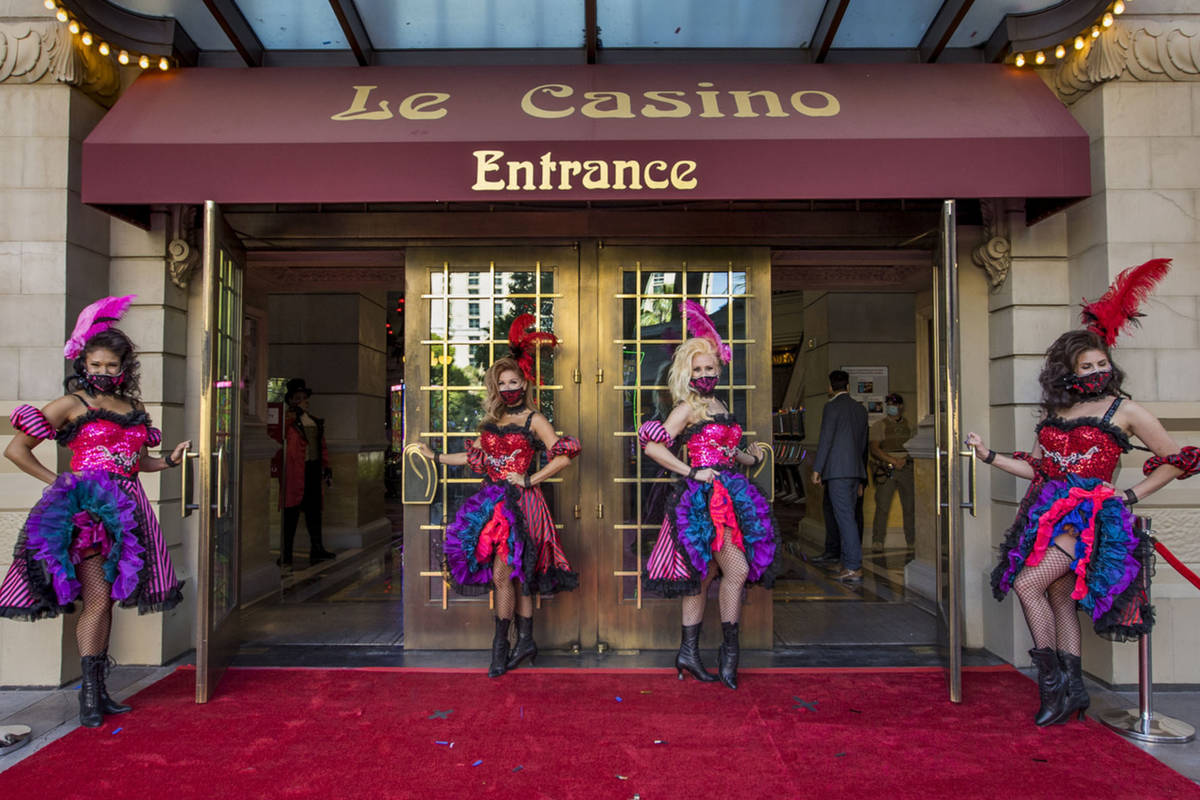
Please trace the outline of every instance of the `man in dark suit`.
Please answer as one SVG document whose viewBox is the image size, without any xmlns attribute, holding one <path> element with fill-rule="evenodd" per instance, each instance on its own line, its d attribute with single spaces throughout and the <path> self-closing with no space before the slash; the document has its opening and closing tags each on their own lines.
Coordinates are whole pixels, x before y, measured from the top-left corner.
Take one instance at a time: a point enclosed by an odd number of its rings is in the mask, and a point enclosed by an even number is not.
<svg viewBox="0 0 1200 800">
<path fill-rule="evenodd" d="M 844 370 L 834 370 L 829 375 L 829 400 L 823 409 L 817 454 L 814 462 L 813 483 L 824 488 L 830 499 L 840 536 L 842 571 L 835 577 L 845 583 L 857 583 L 862 581 L 861 523 L 856 520 L 855 508 L 866 474 L 864 459 L 868 441 L 868 416 L 865 407 L 848 395 L 849 376 Z"/>
</svg>

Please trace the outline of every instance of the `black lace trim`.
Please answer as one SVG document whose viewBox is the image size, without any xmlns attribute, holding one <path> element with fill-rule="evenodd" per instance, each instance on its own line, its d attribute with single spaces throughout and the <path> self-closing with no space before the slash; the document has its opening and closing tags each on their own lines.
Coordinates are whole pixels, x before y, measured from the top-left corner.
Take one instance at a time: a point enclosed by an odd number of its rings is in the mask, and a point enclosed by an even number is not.
<svg viewBox="0 0 1200 800">
<path fill-rule="evenodd" d="M 579 582 L 578 573 L 556 567 L 550 567 L 547 571 L 536 575 L 533 580 L 537 594 L 548 595 L 558 592 L 572 591 L 578 588 Z"/>
<path fill-rule="evenodd" d="M 1121 448 L 1123 452 L 1130 452 L 1134 447 L 1127 433 L 1117 426 L 1099 417 L 1091 416 L 1068 419 L 1055 415 L 1051 415 L 1041 421 L 1035 429 L 1035 434 L 1040 432 L 1043 427 L 1049 425 L 1063 431 L 1070 431 L 1082 427 L 1093 427 L 1111 436 Z"/>
<path fill-rule="evenodd" d="M 145 410 L 135 409 L 123 414 L 100 408 L 92 408 L 87 412 L 65 424 L 57 433 L 56 439 L 59 444 L 64 446 L 68 445 L 85 425 L 96 420 L 103 420 L 115 423 L 125 427 L 133 427 L 138 425 L 151 426 L 151 418 Z"/>
</svg>

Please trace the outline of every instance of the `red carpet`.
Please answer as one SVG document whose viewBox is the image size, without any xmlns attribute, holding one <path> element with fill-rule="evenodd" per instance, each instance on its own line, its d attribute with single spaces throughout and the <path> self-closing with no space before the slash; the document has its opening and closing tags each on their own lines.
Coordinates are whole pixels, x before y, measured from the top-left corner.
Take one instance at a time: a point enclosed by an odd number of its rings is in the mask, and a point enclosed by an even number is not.
<svg viewBox="0 0 1200 800">
<path fill-rule="evenodd" d="M 0 775 L 0 795 L 4 800 L 282 798 L 555 798 L 674 800 L 685 798 L 955 798 L 1106 798 L 1198 798 L 1200 788 L 1092 721 L 1041 730 L 1029 721 L 1037 701 L 1033 683 L 1011 669 L 971 671 L 964 676 L 965 705 L 946 703 L 942 674 L 935 671 L 745 671 L 738 691 L 676 679 L 665 671 L 520 670 L 494 681 L 478 671 L 244 669 L 227 672 L 217 700 L 203 707 L 192 703 L 194 673 L 182 669 L 136 696 L 134 711 L 95 730 L 78 729 Z"/>
</svg>

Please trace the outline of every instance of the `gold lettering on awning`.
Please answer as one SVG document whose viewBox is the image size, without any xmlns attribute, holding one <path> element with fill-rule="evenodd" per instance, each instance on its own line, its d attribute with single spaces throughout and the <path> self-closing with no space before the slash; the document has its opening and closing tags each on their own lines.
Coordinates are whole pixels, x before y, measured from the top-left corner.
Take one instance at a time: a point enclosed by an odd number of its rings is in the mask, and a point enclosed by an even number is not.
<svg viewBox="0 0 1200 800">
<path fill-rule="evenodd" d="M 555 159 L 552 152 L 545 152 L 536 160 L 505 160 L 504 150 L 473 150 L 475 161 L 475 181 L 470 188 L 474 191 L 502 191 L 519 192 L 542 191 L 570 191 L 576 188 L 573 180 L 579 177 L 579 187 L 586 190 L 603 190 L 640 191 L 644 189 L 660 191 L 670 189 L 689 191 L 697 188 L 698 180 L 694 175 L 697 161 L 683 159 L 669 163 L 665 160 L 655 159 L 644 163 L 636 159 L 590 160 L 580 161 Z"/>
</svg>

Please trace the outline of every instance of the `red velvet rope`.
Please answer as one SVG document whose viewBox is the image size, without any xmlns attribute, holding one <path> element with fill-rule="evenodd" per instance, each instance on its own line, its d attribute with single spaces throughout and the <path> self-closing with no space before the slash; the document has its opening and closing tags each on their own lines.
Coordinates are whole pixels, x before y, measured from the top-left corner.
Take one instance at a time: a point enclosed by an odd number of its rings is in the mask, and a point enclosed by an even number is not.
<svg viewBox="0 0 1200 800">
<path fill-rule="evenodd" d="M 1178 559 L 1161 541 L 1156 541 L 1155 546 L 1156 552 L 1162 556 L 1174 569 L 1196 588 L 1200 589 L 1200 576 L 1198 576 Z"/>
</svg>

